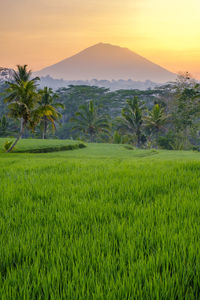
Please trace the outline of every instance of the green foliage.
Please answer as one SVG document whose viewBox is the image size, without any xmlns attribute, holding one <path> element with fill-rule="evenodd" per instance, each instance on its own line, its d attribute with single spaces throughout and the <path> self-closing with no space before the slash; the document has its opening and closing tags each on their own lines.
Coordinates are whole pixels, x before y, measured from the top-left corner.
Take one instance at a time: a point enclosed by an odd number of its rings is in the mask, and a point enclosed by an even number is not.
<svg viewBox="0 0 200 300">
<path fill-rule="evenodd" d="M 137 140 L 137 146 L 140 146 L 143 142 L 142 126 L 143 122 L 143 110 L 144 108 L 142 103 L 140 103 L 138 97 L 134 97 L 133 99 L 128 99 L 127 101 L 127 105 L 124 109 L 123 107 L 121 114 L 122 114 L 122 118 L 117 118 L 116 120 L 118 129 L 122 132 L 129 133 L 127 134 L 134 135 L 135 133 Z"/>
<path fill-rule="evenodd" d="M 38 77 L 36 77 L 32 78 L 32 72 L 31 70 L 27 70 L 28 65 L 27 67 L 27 65 L 20 66 L 22 65 L 17 65 L 17 71 L 14 70 L 13 79 L 14 82 L 18 85 L 19 85 L 23 82 L 30 82 L 30 81 L 34 83 L 34 84 L 39 80 L 41 79 Z M 10 82 L 6 82 L 9 84 L 10 86 Z"/>
<path fill-rule="evenodd" d="M 187 127 L 191 127 L 194 121 L 196 114 L 199 115 L 200 111 L 200 107 L 196 102 L 196 98 L 197 92 L 192 88 L 189 89 L 187 88 L 183 90 L 183 91 L 178 97 L 176 101 L 176 109 L 173 116 L 175 124 L 177 128 L 178 131 L 183 130 L 187 128 Z"/>
<path fill-rule="evenodd" d="M 122 135 L 117 131 L 115 131 L 113 135 L 113 143 L 116 144 L 121 144 L 122 142 Z"/>
<path fill-rule="evenodd" d="M 0 121 L 0 125 L 2 129 L 2 130 L 6 130 L 8 125 L 8 123 L 5 115 L 4 114 Z"/>
<path fill-rule="evenodd" d="M 134 140 L 133 136 L 126 134 L 120 134 L 120 132 L 116 131 L 115 131 L 113 135 L 113 140 L 111 141 L 115 144 L 129 144 L 133 143 L 133 138 Z"/>
<path fill-rule="evenodd" d="M 7 92 L 7 96 L 5 98 L 5 102 L 9 103 L 8 104 L 9 113 L 9 117 L 19 120 L 22 119 L 24 120 L 24 125 L 29 126 L 31 129 L 31 113 L 34 108 L 37 101 L 37 96 L 35 83 L 31 81 L 27 82 L 21 82 L 20 85 L 14 83 L 10 83 L 9 88 L 5 91 Z"/>
<path fill-rule="evenodd" d="M 173 145 L 175 141 L 175 139 L 174 132 L 173 134 L 170 130 L 165 136 L 160 136 L 158 139 L 158 144 L 162 149 L 173 150 Z"/>
<path fill-rule="evenodd" d="M 86 141 L 124 143 L 132 144 L 140 148 L 160 147 L 170 149 L 192 149 L 192 146 L 200 146 L 200 138 L 199 134 L 200 130 L 200 84 L 192 80 L 189 73 L 183 74 L 179 76 L 176 82 L 167 84 L 156 88 L 152 90 L 141 91 L 137 90 L 122 90 L 111 92 L 107 89 L 93 86 L 88 86 L 82 85 L 59 89 L 56 93 L 47 87 L 42 90 L 37 90 L 37 82 L 38 78 L 31 79 L 31 71 L 27 71 L 27 65 L 18 67 L 18 71 L 14 73 L 13 81 L 4 85 L 0 85 L 0 92 L 7 90 L 6 98 L 8 102 L 5 104 L 1 101 L 2 97 L 0 93 L 0 120 L 6 116 L 7 126 L 0 124 L 0 136 L 15 136 L 20 125 L 20 132 L 16 142 L 23 134 L 23 137 L 50 137 L 75 139 L 79 138 Z M 173 141 L 168 142 L 170 133 L 173 132 Z M 93 102 L 94 110 L 89 107 Z M 52 133 L 50 130 L 52 126 Z"/>
<path fill-rule="evenodd" d="M 16 140 L 8 150 L 9 153 L 12 149 L 17 143 L 22 136 L 25 128 L 33 130 L 37 124 L 38 120 L 38 114 L 36 119 L 35 107 L 38 101 L 38 94 L 36 90 L 37 82 L 39 79 L 38 77 L 31 79 L 31 71 L 27 71 L 27 65 L 21 66 L 18 65 L 17 68 L 18 68 L 17 72 L 14 70 L 13 80 L 7 83 L 8 87 L 5 92 L 4 100 L 8 105 L 8 116 L 16 120 L 20 120 L 20 129 L 19 134 Z"/>
<path fill-rule="evenodd" d="M 86 104 L 79 107 L 79 111 L 75 113 L 75 117 L 70 120 L 73 122 L 73 130 L 78 130 L 83 133 L 86 137 L 89 136 L 89 138 L 90 142 L 94 142 L 99 134 L 104 133 L 108 135 L 109 133 L 109 123 L 107 118 L 98 113 L 98 108 L 95 106 L 94 101 L 91 100 Z"/>
<path fill-rule="evenodd" d="M 59 137 L 66 138 L 74 137 L 75 138 L 80 134 L 73 130 L 73 123 L 69 121 L 75 117 L 76 112 L 78 111 L 80 106 L 85 105 L 89 101 L 94 100 L 95 104 L 99 107 L 103 101 L 105 104 L 104 98 L 105 100 L 108 90 L 104 88 L 102 88 L 91 86 L 79 86 L 71 86 L 68 88 L 64 88 L 60 89 L 55 93 L 59 96 L 57 100 L 65 106 L 64 110 L 62 110 L 62 126 L 56 129 L 56 133 Z M 101 113 L 106 111 L 103 108 L 102 111 L 98 111 Z M 105 113 L 108 114 L 108 111 Z M 108 104 L 109 107 L 109 103 Z"/>
<path fill-rule="evenodd" d="M 159 104 L 155 104 L 153 108 L 145 118 L 145 126 L 153 132 L 159 132 L 162 128 L 163 130 L 163 126 L 166 122 L 167 117 L 165 115 L 164 110 Z"/>
<path fill-rule="evenodd" d="M 105 88 L 101 88 L 93 86 L 71 86 L 67 88 L 60 89 L 56 92 L 58 96 L 58 101 L 64 104 L 66 108 L 62 111 L 63 119 L 62 126 L 56 130 L 56 135 L 62 138 L 70 138 L 71 136 L 76 137 L 77 135 L 76 131 L 72 131 L 73 124 L 69 120 L 74 117 L 80 106 L 85 104 L 92 100 L 99 108 L 99 112 L 103 115 L 109 115 L 113 119 L 121 114 L 121 109 L 126 105 L 126 101 L 136 96 L 138 97 L 140 101 L 145 101 L 147 107 L 152 108 L 153 104 L 157 98 L 157 95 L 164 92 L 157 89 L 155 90 L 148 90 L 144 91 L 136 90 L 122 90 L 111 92 Z M 114 130 L 118 130 L 115 127 Z"/>
<path fill-rule="evenodd" d="M 188 140 L 187 136 L 184 135 L 184 133 L 180 132 L 175 135 L 174 142 L 172 144 L 172 149 L 175 150 L 182 150 L 186 149 L 187 150 L 192 149 L 192 146 Z"/>
<path fill-rule="evenodd" d="M 13 141 L 6 141 L 3 145 L 4 150 L 7 151 L 8 151 L 13 143 Z"/>
<path fill-rule="evenodd" d="M 185 135 L 183 133 L 179 132 L 180 133 L 175 133 L 171 131 L 170 131 L 164 136 L 160 136 L 158 139 L 158 144 L 162 149 L 173 150 L 181 150 L 185 149 L 187 150 L 192 149 L 192 146 Z"/>
<path fill-rule="evenodd" d="M 61 103 L 56 101 L 58 97 L 58 95 L 54 93 L 52 89 L 47 87 L 44 87 L 44 89 L 39 91 L 40 98 L 38 102 L 38 106 L 35 112 L 37 117 L 38 116 L 39 116 L 40 122 L 40 126 L 42 133 L 43 140 L 47 138 L 47 134 L 48 124 L 49 122 L 52 126 L 53 131 L 56 128 L 55 124 L 62 116 L 62 114 L 58 111 L 58 107 L 64 109 L 64 105 Z"/>
<path fill-rule="evenodd" d="M 200 152 L 200 146 L 193 146 L 192 149 L 193 151 L 197 151 Z"/>
<path fill-rule="evenodd" d="M 0 117 L 0 135 L 1 137 L 6 136 L 8 127 L 8 123 L 7 119 L 5 115 L 3 115 L 1 119 Z"/>
<path fill-rule="evenodd" d="M 134 140 L 133 136 L 127 134 L 123 134 L 125 135 L 122 135 L 121 142 L 123 144 L 132 144 L 133 142 L 133 138 Z"/>
</svg>

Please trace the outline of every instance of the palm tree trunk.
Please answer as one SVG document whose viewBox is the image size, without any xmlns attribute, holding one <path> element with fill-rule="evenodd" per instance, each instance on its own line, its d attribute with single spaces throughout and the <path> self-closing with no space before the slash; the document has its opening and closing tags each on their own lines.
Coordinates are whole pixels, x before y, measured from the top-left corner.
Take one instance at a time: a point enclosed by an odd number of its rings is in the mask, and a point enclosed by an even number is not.
<svg viewBox="0 0 200 300">
<path fill-rule="evenodd" d="M 137 141 L 137 147 L 140 148 L 141 137 L 141 133 L 139 128 L 138 127 L 136 131 Z"/>
<path fill-rule="evenodd" d="M 157 127 L 156 134 L 156 149 L 158 149 L 158 141 L 159 133 L 159 129 Z"/>
<path fill-rule="evenodd" d="M 41 138 L 46 139 L 47 139 L 47 119 L 48 118 L 44 117 L 44 124 L 43 133 L 43 137 Z"/>
<path fill-rule="evenodd" d="M 93 143 L 94 143 L 94 134 L 90 134 L 90 142 Z"/>
<path fill-rule="evenodd" d="M 20 131 L 20 132 L 16 140 L 15 141 L 7 151 L 7 153 L 11 152 L 17 143 L 19 141 L 23 134 L 24 128 L 24 122 L 23 118 L 21 118 Z"/>
</svg>

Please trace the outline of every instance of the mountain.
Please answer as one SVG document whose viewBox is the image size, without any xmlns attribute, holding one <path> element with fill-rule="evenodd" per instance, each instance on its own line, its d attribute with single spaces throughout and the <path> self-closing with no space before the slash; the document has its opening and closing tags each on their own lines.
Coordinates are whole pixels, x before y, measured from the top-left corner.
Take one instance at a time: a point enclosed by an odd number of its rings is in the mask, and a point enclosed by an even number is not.
<svg viewBox="0 0 200 300">
<path fill-rule="evenodd" d="M 101 79 L 110 80 L 126 80 L 130 79 L 138 81 L 143 81 L 150 80 L 156 82 L 167 82 L 175 79 L 176 75 L 171 72 L 135 53 L 126 48 L 103 43 L 99 43 L 84 50 L 75 55 L 43 69 L 35 73 L 40 76 L 46 76 L 48 75 L 55 78 L 61 78 L 65 80 L 89 80 L 94 79 L 103 80 Z"/>
<path fill-rule="evenodd" d="M 0 83 L 2 83 L 6 81 L 8 81 L 12 78 L 13 70 L 8 68 L 0 67 Z"/>
</svg>

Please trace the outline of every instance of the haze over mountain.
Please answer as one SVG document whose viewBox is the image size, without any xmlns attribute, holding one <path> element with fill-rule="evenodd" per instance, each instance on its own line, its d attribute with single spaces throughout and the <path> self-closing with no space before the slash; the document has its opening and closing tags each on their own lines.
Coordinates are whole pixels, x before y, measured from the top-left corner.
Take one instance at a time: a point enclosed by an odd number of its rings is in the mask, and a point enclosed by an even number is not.
<svg viewBox="0 0 200 300">
<path fill-rule="evenodd" d="M 170 81 L 175 79 L 176 75 L 171 72 L 135 53 L 126 48 L 103 43 L 99 43 L 84 50 L 75 55 L 43 69 L 35 73 L 40 76 L 45 76 L 49 75 L 55 78 L 61 78 L 65 80 L 90 80 L 95 78 L 99 80 L 103 79 L 112 80 L 112 79 L 117 80 L 121 79 L 126 80 L 130 79 L 143 81 L 148 80 L 160 83 Z"/>
</svg>

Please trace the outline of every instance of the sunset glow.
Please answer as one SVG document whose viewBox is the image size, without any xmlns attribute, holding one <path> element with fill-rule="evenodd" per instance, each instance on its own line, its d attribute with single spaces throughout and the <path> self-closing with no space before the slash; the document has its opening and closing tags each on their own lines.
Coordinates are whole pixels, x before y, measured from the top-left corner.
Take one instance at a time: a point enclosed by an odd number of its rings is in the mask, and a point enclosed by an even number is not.
<svg viewBox="0 0 200 300">
<path fill-rule="evenodd" d="M 34 71 L 57 62 L 78 52 L 83 49 L 99 42 L 104 42 L 127 47 L 131 50 L 174 72 L 185 71 L 189 71 L 196 77 L 200 78 L 200 19 L 199 15 L 200 7 L 200 0 L 187 0 L 112 0 L 108 1 L 86 0 L 7 0 L 0 3 L 1 16 L 0 21 L 0 66 L 9 67 L 13 67 L 17 64 L 28 64 Z"/>
</svg>

